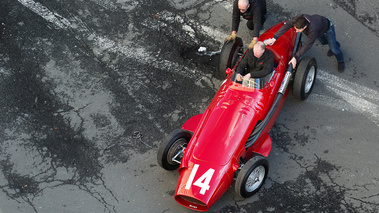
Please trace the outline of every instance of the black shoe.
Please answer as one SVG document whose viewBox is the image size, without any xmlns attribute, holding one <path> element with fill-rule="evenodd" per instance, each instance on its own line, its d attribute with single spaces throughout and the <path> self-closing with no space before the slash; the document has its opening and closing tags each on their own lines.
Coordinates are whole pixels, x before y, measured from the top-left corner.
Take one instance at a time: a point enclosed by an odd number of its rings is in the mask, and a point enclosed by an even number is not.
<svg viewBox="0 0 379 213">
<path fill-rule="evenodd" d="M 328 58 L 329 57 L 334 56 L 334 54 L 331 50 L 330 48 L 327 53 Z"/>
<path fill-rule="evenodd" d="M 342 73 L 343 71 L 344 73 L 345 68 L 345 64 L 343 60 L 342 62 L 338 62 L 338 71 Z"/>
</svg>

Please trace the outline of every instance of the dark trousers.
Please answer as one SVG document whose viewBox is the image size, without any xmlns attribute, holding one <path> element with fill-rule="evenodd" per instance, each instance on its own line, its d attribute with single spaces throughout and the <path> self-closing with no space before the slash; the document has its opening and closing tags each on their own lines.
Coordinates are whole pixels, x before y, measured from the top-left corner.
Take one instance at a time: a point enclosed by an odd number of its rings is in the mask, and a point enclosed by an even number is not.
<svg viewBox="0 0 379 213">
<path fill-rule="evenodd" d="M 333 24 L 331 23 L 329 30 L 324 34 L 320 37 L 318 38 L 322 45 L 324 45 L 328 44 L 331 50 L 335 56 L 338 62 L 340 62 L 344 61 L 344 57 L 342 52 L 340 48 L 340 43 L 336 40 L 335 29 Z"/>
</svg>

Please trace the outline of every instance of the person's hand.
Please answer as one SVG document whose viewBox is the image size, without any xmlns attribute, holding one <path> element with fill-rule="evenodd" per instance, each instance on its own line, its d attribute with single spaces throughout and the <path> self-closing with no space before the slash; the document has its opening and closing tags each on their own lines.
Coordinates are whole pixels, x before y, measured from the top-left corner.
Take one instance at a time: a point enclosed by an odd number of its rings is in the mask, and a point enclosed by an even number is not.
<svg viewBox="0 0 379 213">
<path fill-rule="evenodd" d="M 268 39 L 264 41 L 265 46 L 266 45 L 270 45 L 270 46 L 274 44 L 276 41 L 276 39 L 274 38 L 270 38 L 272 39 Z"/>
<path fill-rule="evenodd" d="M 243 78 L 245 80 L 249 80 L 251 76 L 251 74 L 250 73 L 246 74 Z"/>
<path fill-rule="evenodd" d="M 253 48 L 257 41 L 256 40 L 252 40 L 250 44 L 249 43 L 248 47 L 249 50 L 253 49 Z"/>
<path fill-rule="evenodd" d="M 243 76 L 242 75 L 238 73 L 236 77 L 237 82 L 238 81 L 242 81 L 243 80 Z"/>
<path fill-rule="evenodd" d="M 237 36 L 236 33 L 232 32 L 232 34 L 226 38 L 224 42 L 226 43 L 230 41 L 233 41 L 234 42 Z"/>
<path fill-rule="evenodd" d="M 295 57 L 294 57 L 289 61 L 288 65 L 292 63 L 293 67 L 293 69 L 296 67 L 297 61 Z"/>
</svg>

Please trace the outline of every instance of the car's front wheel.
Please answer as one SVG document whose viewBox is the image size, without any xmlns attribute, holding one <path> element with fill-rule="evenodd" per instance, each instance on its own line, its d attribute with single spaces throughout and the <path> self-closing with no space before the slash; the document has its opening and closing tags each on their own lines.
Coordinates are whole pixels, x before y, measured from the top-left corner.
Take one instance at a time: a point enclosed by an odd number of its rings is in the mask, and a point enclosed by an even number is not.
<svg viewBox="0 0 379 213">
<path fill-rule="evenodd" d="M 243 42 L 241 38 L 237 37 L 234 42 L 230 41 L 224 44 L 221 50 L 220 57 L 217 69 L 218 73 L 221 78 L 225 78 L 227 76 L 226 71 L 227 68 L 232 68 L 236 63 L 238 58 L 239 48 L 243 47 Z"/>
<path fill-rule="evenodd" d="M 157 160 L 159 165 L 163 168 L 167 170 L 174 170 L 178 168 L 180 164 L 181 160 L 183 156 L 183 152 L 187 146 L 192 136 L 193 135 L 189 132 L 185 130 L 181 129 L 177 129 L 172 132 L 165 138 L 160 145 L 157 156 Z"/>
<path fill-rule="evenodd" d="M 260 189 L 267 177 L 268 172 L 269 168 L 269 164 L 267 160 L 262 156 L 255 156 L 246 162 L 246 163 L 241 169 L 237 176 L 235 184 L 235 191 L 240 197 L 247 198 L 253 195 Z"/>
<path fill-rule="evenodd" d="M 308 97 L 312 90 L 314 85 L 317 73 L 317 64 L 315 58 L 312 58 L 305 56 L 299 63 L 296 69 L 296 71 L 293 84 L 293 93 L 294 97 L 301 100 L 305 100 Z"/>
</svg>

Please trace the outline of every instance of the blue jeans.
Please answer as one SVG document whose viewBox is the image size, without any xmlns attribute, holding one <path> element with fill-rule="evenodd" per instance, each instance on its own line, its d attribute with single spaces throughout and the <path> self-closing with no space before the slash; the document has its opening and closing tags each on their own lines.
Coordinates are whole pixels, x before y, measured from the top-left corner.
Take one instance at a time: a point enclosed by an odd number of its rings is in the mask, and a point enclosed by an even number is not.
<svg viewBox="0 0 379 213">
<path fill-rule="evenodd" d="M 320 37 L 318 38 L 322 45 L 324 45 L 328 44 L 332 52 L 335 56 L 338 62 L 340 62 L 344 61 L 344 57 L 342 52 L 340 48 L 340 43 L 336 40 L 335 31 L 334 25 L 330 22 L 331 23 L 330 27 L 327 32 Z"/>
</svg>

